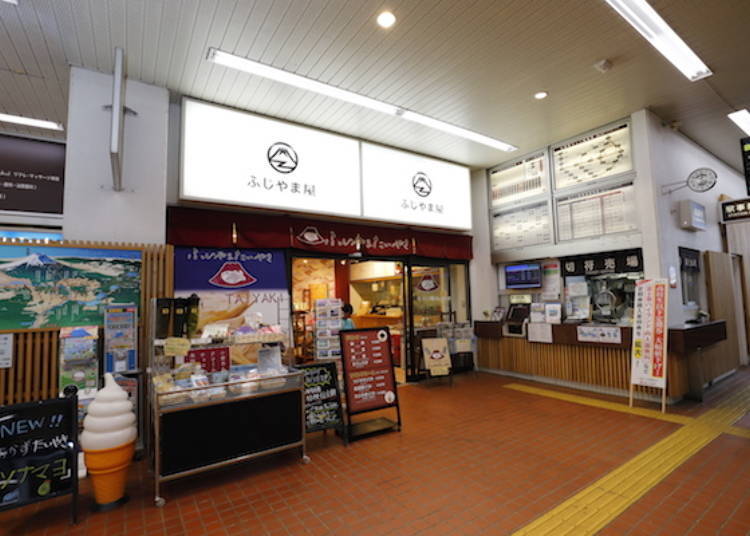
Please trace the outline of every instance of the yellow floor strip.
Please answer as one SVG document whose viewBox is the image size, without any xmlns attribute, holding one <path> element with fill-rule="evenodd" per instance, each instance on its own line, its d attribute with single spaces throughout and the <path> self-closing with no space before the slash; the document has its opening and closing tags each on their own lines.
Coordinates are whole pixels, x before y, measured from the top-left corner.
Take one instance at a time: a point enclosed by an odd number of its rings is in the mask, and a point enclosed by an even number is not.
<svg viewBox="0 0 750 536">
<path fill-rule="evenodd" d="M 623 404 L 555 391 L 516 383 L 512 383 L 504 386 L 504 387 L 515 390 L 579 404 L 595 407 L 641 416 L 652 418 L 679 424 L 690 424 L 695 418 L 684 416 L 665 413 L 655 410 L 644 408 L 632 408 Z"/>
<path fill-rule="evenodd" d="M 734 427 L 730 426 L 750 409 L 750 386 L 733 394 L 722 401 L 715 408 L 696 418 L 688 420 L 683 427 L 657 443 L 515 533 L 516 536 L 567 535 L 583 536 L 595 534 L 603 528 L 679 466 L 725 431 Z M 622 410 L 618 404 L 515 384 L 506 387 L 525 392 L 545 391 L 542 395 L 592 406 Z M 652 410 L 641 410 L 634 414 L 648 416 L 640 412 Z"/>
</svg>

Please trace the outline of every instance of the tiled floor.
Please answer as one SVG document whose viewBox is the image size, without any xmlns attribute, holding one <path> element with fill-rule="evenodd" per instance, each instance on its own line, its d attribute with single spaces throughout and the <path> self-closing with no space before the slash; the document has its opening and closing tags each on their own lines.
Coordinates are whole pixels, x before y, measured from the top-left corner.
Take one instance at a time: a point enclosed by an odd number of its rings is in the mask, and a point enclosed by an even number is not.
<svg viewBox="0 0 750 536">
<path fill-rule="evenodd" d="M 344 447 L 333 433 L 308 436 L 309 465 L 302 465 L 290 453 L 166 484 L 166 507 L 154 508 L 152 484 L 146 463 L 134 464 L 129 485 L 131 501 L 120 510 L 103 514 L 89 513 L 90 495 L 87 481 L 83 484 L 82 519 L 78 527 L 69 526 L 66 498 L 0 514 L 0 535 L 190 535 L 322 535 L 327 534 L 366 535 L 513 534 L 677 431 L 684 425 L 504 388 L 518 381 L 486 374 L 465 374 L 451 387 L 445 384 L 407 386 L 399 389 L 404 430 L 368 439 Z M 607 524 L 601 534 L 732 535 L 750 532 L 750 439 L 721 434 Z M 686 403 L 670 411 L 694 418 L 722 400 L 724 393 L 750 386 L 750 371 L 744 370 L 726 384 L 718 386 L 703 407 Z"/>
</svg>

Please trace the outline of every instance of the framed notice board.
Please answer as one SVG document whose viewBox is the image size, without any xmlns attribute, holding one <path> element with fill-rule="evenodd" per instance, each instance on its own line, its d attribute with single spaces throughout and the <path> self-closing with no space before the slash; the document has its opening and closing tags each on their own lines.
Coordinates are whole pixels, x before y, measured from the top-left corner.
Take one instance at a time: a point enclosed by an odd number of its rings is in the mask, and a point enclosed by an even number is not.
<svg viewBox="0 0 750 536">
<path fill-rule="evenodd" d="M 77 446 L 78 425 L 76 388 L 69 386 L 66 390 L 66 397 L 0 407 L 0 512 L 68 494 L 73 494 L 72 509 L 72 520 L 76 523 L 76 514 L 78 487 Z"/>
<path fill-rule="evenodd" d="M 344 387 L 346 397 L 348 422 L 347 435 L 350 440 L 360 438 L 382 432 L 401 429 L 401 418 L 390 344 L 390 334 L 387 327 L 366 329 L 342 330 L 339 334 L 341 343 Z M 397 422 L 382 417 L 377 419 L 352 424 L 350 416 L 386 408 L 396 408 Z"/>
<path fill-rule="evenodd" d="M 299 365 L 295 367 L 303 371 L 304 379 L 305 415 L 306 431 L 311 432 L 333 428 L 339 430 L 343 433 L 343 418 L 341 400 L 338 384 L 338 371 L 335 360 L 304 365 Z"/>
</svg>

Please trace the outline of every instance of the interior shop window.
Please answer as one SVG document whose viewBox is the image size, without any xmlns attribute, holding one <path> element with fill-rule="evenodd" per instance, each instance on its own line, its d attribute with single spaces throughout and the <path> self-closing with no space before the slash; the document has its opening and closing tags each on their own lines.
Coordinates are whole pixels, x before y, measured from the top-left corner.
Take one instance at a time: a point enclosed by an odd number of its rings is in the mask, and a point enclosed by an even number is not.
<svg viewBox="0 0 750 536">
<path fill-rule="evenodd" d="M 700 308 L 700 293 L 699 289 L 700 269 L 700 251 L 681 247 L 679 249 L 681 280 L 683 304 L 693 306 Z"/>
</svg>

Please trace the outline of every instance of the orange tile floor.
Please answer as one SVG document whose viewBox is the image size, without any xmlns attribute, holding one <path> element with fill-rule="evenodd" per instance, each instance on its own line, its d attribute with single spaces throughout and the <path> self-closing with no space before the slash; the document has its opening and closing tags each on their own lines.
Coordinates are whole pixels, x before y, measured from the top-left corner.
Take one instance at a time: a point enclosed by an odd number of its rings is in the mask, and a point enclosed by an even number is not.
<svg viewBox="0 0 750 536">
<path fill-rule="evenodd" d="M 67 497 L 0 514 L 0 535 L 268 535 L 501 535 L 523 530 L 529 534 L 543 534 L 533 524 L 563 502 L 582 495 L 600 479 L 680 429 L 685 425 L 506 388 L 511 384 L 522 384 L 560 393 L 572 393 L 593 400 L 624 400 L 481 373 L 459 375 L 453 385 L 433 382 L 399 388 L 404 430 L 370 438 L 344 446 L 333 433 L 308 435 L 309 466 L 287 453 L 165 484 L 162 494 L 168 499 L 164 508 L 154 507 L 152 482 L 146 461 L 133 465 L 129 482 L 130 503 L 109 513 L 89 513 L 91 498 L 88 480 L 82 483 L 81 520 L 77 526 L 70 526 Z M 718 432 L 715 438 L 620 511 L 598 510 L 602 535 L 750 535 L 750 438 Z M 750 370 L 745 369 L 713 389 L 705 404 L 681 403 L 668 411 L 691 418 L 702 414 L 736 391 L 750 388 Z M 750 417 L 743 416 L 734 430 L 748 430 L 741 427 Z M 566 533 L 588 534 L 583 528 Z M 545 531 L 555 536 L 564 530 Z M 656 408 L 641 401 L 638 406 Z"/>
</svg>

